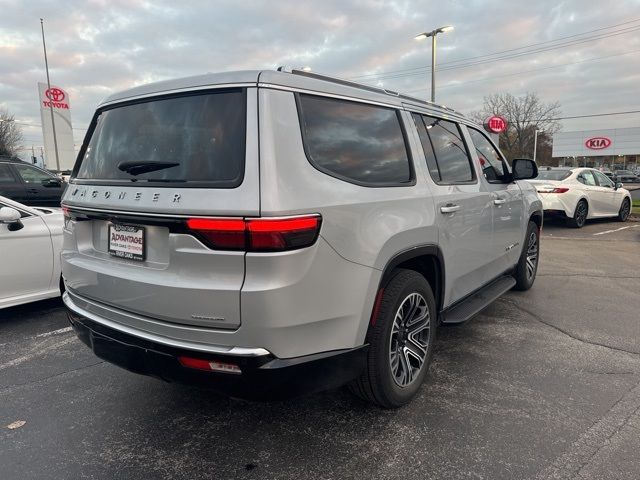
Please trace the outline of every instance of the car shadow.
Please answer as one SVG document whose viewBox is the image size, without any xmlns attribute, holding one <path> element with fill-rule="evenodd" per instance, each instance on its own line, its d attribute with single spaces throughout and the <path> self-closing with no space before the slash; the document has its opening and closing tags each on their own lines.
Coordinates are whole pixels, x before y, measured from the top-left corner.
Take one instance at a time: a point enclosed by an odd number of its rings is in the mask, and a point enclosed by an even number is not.
<svg viewBox="0 0 640 480">
<path fill-rule="evenodd" d="M 26 321 L 41 321 L 45 317 L 64 312 L 64 306 L 60 297 L 56 298 L 43 300 L 6 308 L 0 309 L 0 327 L 6 326 L 17 323 L 23 323 Z"/>
</svg>

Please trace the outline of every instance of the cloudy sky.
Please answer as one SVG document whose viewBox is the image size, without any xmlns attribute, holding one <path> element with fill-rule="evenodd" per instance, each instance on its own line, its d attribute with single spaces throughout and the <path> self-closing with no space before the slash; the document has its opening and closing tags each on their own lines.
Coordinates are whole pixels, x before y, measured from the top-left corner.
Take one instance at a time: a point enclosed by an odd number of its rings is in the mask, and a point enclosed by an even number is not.
<svg viewBox="0 0 640 480">
<path fill-rule="evenodd" d="M 309 66 L 315 71 L 352 79 L 426 98 L 429 94 L 430 44 L 412 39 L 417 33 L 451 23 L 456 29 L 438 37 L 437 101 L 466 112 L 479 109 L 484 95 L 501 92 L 520 94 L 533 90 L 546 102 L 559 101 L 564 116 L 640 109 L 640 0 L 424 0 L 420 1 L 276 0 L 147 1 L 133 0 L 0 0 L 0 106 L 15 114 L 16 120 L 35 126 L 24 126 L 25 145 L 42 144 L 36 82 L 45 80 L 39 17 L 44 17 L 52 83 L 70 91 L 76 142 L 80 142 L 96 104 L 111 92 L 152 81 L 201 73 L 241 69 L 274 68 L 280 65 Z M 563 121 L 564 130 L 640 125 L 640 114 Z"/>
</svg>

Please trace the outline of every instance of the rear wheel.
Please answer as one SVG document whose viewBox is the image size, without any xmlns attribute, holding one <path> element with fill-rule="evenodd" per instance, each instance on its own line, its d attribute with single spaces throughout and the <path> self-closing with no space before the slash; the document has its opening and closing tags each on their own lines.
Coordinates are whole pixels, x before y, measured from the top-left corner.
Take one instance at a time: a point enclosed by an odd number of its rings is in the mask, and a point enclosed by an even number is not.
<svg viewBox="0 0 640 480">
<path fill-rule="evenodd" d="M 514 277 L 516 281 L 515 290 L 525 291 L 531 288 L 535 280 L 538 266 L 539 254 L 539 237 L 540 231 L 536 222 L 530 221 L 527 230 L 525 244 L 515 271 Z"/>
<path fill-rule="evenodd" d="M 630 214 L 631 208 L 631 204 L 629 198 L 625 198 L 622 203 L 620 209 L 618 213 L 617 220 L 623 222 L 625 222 L 628 218 Z"/>
<path fill-rule="evenodd" d="M 437 320 L 434 297 L 430 285 L 423 276 L 412 270 L 398 269 L 383 290 L 382 297 L 367 338 L 369 349 L 366 368 L 363 374 L 350 384 L 351 391 L 363 399 L 384 408 L 397 408 L 409 402 L 417 393 L 426 375 L 431 360 Z"/>
<path fill-rule="evenodd" d="M 570 227 L 577 228 L 582 228 L 586 221 L 588 214 L 588 203 L 584 200 L 580 200 L 577 205 L 574 213 L 573 217 L 568 219 L 568 223 Z"/>
</svg>

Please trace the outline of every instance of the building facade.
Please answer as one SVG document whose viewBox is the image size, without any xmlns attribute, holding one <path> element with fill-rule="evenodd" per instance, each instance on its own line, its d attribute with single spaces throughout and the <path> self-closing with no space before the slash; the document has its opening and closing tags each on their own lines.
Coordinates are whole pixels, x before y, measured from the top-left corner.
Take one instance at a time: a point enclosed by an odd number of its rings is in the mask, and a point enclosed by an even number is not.
<svg viewBox="0 0 640 480">
<path fill-rule="evenodd" d="M 581 166 L 614 170 L 623 169 L 637 170 L 640 166 L 640 127 L 633 127 L 629 128 L 590 130 L 555 133 L 553 137 L 552 157 L 558 161 L 558 165 L 576 167 Z"/>
</svg>

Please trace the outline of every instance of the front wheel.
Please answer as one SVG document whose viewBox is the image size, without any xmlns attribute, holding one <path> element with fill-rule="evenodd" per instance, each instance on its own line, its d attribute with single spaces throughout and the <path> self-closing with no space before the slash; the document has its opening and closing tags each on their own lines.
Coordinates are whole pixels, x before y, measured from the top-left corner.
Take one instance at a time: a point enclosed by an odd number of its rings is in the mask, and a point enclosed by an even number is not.
<svg viewBox="0 0 640 480">
<path fill-rule="evenodd" d="M 539 257 L 540 231 L 536 222 L 530 221 L 527 230 L 525 244 L 523 249 L 515 271 L 514 277 L 516 281 L 515 290 L 525 291 L 531 288 L 535 280 L 537 272 Z"/>
<path fill-rule="evenodd" d="M 409 402 L 417 393 L 426 375 L 431 359 L 437 323 L 435 300 L 430 285 L 423 276 L 412 270 L 398 269 L 382 291 L 382 297 L 367 337 L 369 348 L 366 368 L 363 374 L 350 384 L 351 391 L 361 398 L 383 408 L 397 408 Z"/>
<path fill-rule="evenodd" d="M 621 222 L 625 222 L 628 218 L 630 214 L 631 208 L 631 204 L 629 198 L 625 198 L 622 203 L 620 209 L 618 213 L 617 220 Z"/>
</svg>

